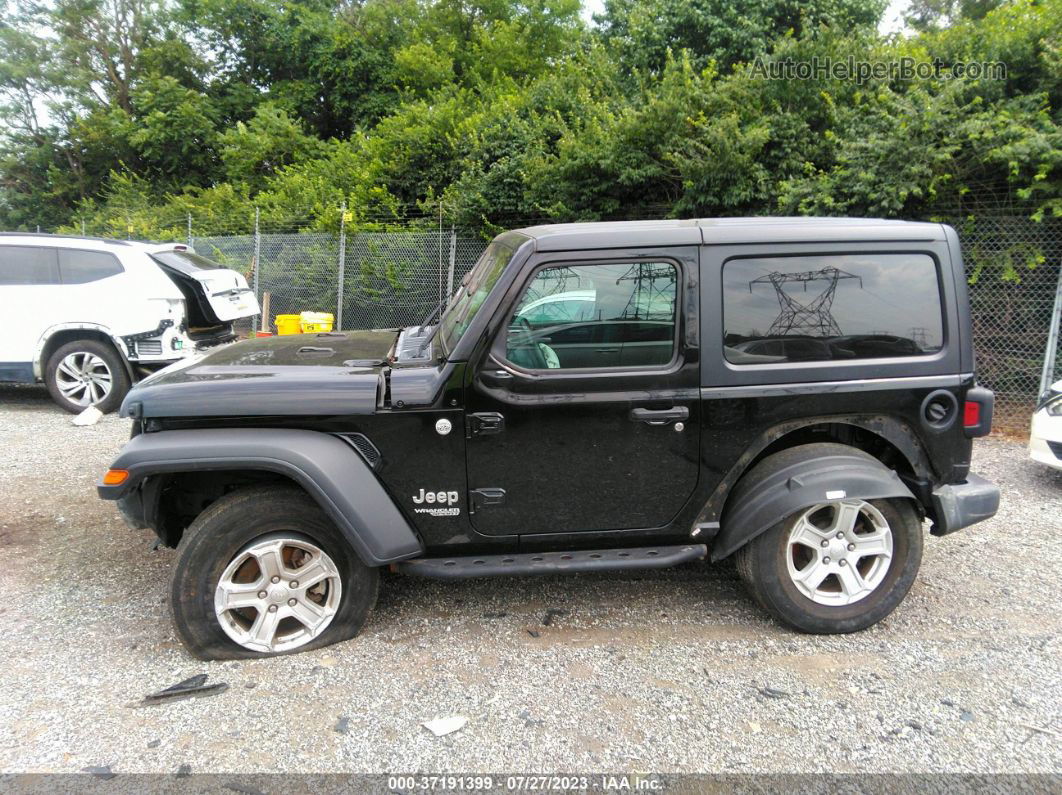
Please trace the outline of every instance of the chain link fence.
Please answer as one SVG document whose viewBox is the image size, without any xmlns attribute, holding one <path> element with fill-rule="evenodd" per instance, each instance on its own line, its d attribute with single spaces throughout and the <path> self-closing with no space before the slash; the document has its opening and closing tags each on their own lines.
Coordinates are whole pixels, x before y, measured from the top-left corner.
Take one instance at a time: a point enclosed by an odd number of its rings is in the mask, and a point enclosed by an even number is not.
<svg viewBox="0 0 1062 795">
<path fill-rule="evenodd" d="M 997 397 L 995 428 L 1020 433 L 1028 431 L 1031 414 L 1041 390 L 1062 377 L 1062 363 L 1054 352 L 1045 360 L 1051 334 L 1059 335 L 1056 303 L 1061 302 L 1062 220 L 1052 219 L 1036 222 L 1027 217 L 991 216 L 943 219 L 956 228 L 960 238 L 968 278 L 977 373 L 980 382 L 993 389 Z"/>
<path fill-rule="evenodd" d="M 400 231 L 339 233 L 291 232 L 191 238 L 198 252 L 245 273 L 268 313 L 259 326 L 269 330 L 276 315 L 309 311 L 331 312 L 339 329 L 404 327 L 420 322 L 452 291 L 486 248 L 487 242 L 481 235 L 456 229 L 428 230 L 420 228 Z M 1022 216 L 978 216 L 937 219 L 955 226 L 962 242 L 968 279 L 979 380 L 997 393 L 996 428 L 1012 432 L 1025 432 L 1044 379 L 1048 384 L 1062 377 L 1062 361 L 1056 356 L 1045 366 L 1054 309 L 1059 294 L 1062 257 L 1062 221 L 1051 218 L 1038 223 Z"/>
<path fill-rule="evenodd" d="M 405 327 L 422 321 L 449 294 L 485 250 L 488 242 L 483 234 L 423 220 L 382 232 L 351 229 L 321 232 L 314 218 L 287 224 L 281 229 L 261 230 L 256 219 L 228 219 L 237 234 L 196 235 L 196 224 L 190 215 L 163 226 L 204 255 L 245 274 L 263 306 L 263 316 L 241 333 L 272 329 L 276 315 L 315 311 L 333 313 L 338 329 Z M 959 233 L 967 272 L 979 380 L 997 395 L 996 429 L 1019 433 L 1027 431 L 1031 412 L 1043 387 L 1062 377 L 1062 357 L 1055 356 L 1050 337 L 1059 335 L 1057 305 L 1062 307 L 1062 219 L 1052 217 L 1036 223 L 1026 215 L 989 212 L 937 216 L 932 219 L 953 225 Z"/>
</svg>

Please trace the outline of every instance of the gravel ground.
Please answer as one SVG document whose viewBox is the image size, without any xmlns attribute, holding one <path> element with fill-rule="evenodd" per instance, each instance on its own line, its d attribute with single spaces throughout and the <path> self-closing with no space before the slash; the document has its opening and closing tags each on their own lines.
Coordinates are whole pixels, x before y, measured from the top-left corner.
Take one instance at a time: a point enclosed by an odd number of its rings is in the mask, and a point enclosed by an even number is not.
<svg viewBox="0 0 1062 795">
<path fill-rule="evenodd" d="M 994 439 L 977 443 L 974 468 L 1003 486 L 1003 507 L 996 519 L 945 539 L 928 538 L 922 572 L 910 596 L 888 620 L 865 632 L 845 637 L 802 637 L 775 624 L 747 599 L 731 566 L 692 565 L 662 572 L 445 582 L 388 576 L 372 619 L 360 638 L 328 649 L 266 661 L 202 663 L 185 654 L 172 629 L 166 603 L 173 550 L 151 551 L 151 531 L 129 531 L 92 485 L 128 435 L 128 423 L 109 417 L 90 428 L 74 428 L 40 388 L 0 387 L 0 547 L 5 551 L 0 583 L 0 772 L 76 771 L 103 765 L 116 772 L 199 772 L 560 771 L 596 770 L 686 772 L 1058 772 L 1062 766 L 1062 612 L 1062 474 L 1029 463 L 1023 445 Z M 219 695 L 142 709 L 131 706 L 144 695 L 201 672 L 230 687 Z M 418 724 L 456 713 L 470 718 L 464 729 L 437 739 Z M 542 625 L 550 608 L 568 611 Z"/>
</svg>

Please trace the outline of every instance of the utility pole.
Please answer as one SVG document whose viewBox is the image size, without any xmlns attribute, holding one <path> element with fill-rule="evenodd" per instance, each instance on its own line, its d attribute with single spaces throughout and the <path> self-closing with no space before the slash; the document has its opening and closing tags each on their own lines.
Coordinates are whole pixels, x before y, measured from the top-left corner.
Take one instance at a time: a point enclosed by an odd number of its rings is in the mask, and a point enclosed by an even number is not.
<svg viewBox="0 0 1062 795">
<path fill-rule="evenodd" d="M 832 314 L 832 306 L 838 282 L 849 279 L 857 280 L 862 290 L 862 281 L 860 277 L 833 267 L 826 267 L 817 271 L 799 272 L 772 272 L 749 282 L 750 294 L 755 284 L 771 284 L 775 290 L 780 307 L 779 315 L 772 324 L 767 336 L 806 335 L 821 337 L 832 337 L 841 336 L 842 332 Z M 801 285 L 806 293 L 810 282 L 825 281 L 827 285 L 818 296 L 806 304 L 791 296 L 784 288 L 785 283 Z"/>
<path fill-rule="evenodd" d="M 256 300 L 260 300 L 260 290 L 259 292 L 260 280 L 259 276 L 260 270 L 260 257 L 261 249 L 260 226 L 260 210 L 256 205 L 255 210 L 254 237 L 253 260 L 252 266 L 253 268 L 253 289 Z M 258 332 L 258 315 L 252 321 L 252 332 Z M 269 319 L 264 317 L 265 328 L 269 329 Z"/>
<path fill-rule="evenodd" d="M 189 248 L 194 248 L 193 240 L 192 227 L 192 216 L 190 210 L 187 214 L 187 244 Z"/>
<path fill-rule="evenodd" d="M 439 207 L 439 227 L 438 250 L 438 303 L 441 304 L 443 300 L 443 241 L 443 204 L 440 198 Z"/>
<path fill-rule="evenodd" d="M 1045 394 L 1053 381 L 1055 368 L 1060 330 L 1062 323 L 1062 261 L 1060 261 L 1059 273 L 1051 318 L 1040 383 L 1038 399 Z"/>
<path fill-rule="evenodd" d="M 336 330 L 341 332 L 343 328 L 344 293 L 345 277 L 345 258 L 346 254 L 345 225 L 347 214 L 347 206 L 344 198 L 341 207 L 338 254 L 338 272 Z"/>
<path fill-rule="evenodd" d="M 448 301 L 453 295 L 453 286 L 455 270 L 456 236 L 454 227 L 452 223 L 451 227 L 449 257 L 449 262 L 446 298 Z"/>
</svg>

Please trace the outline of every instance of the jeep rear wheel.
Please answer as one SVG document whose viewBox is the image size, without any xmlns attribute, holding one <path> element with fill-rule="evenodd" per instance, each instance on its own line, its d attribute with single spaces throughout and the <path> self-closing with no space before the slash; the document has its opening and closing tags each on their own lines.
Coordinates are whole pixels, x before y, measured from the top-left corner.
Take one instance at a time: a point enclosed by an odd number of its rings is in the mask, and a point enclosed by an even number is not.
<svg viewBox="0 0 1062 795">
<path fill-rule="evenodd" d="M 313 649 L 357 636 L 376 602 L 379 572 L 363 564 L 333 524 L 310 497 L 296 488 L 248 488 L 229 494 L 207 508 L 186 531 L 180 544 L 172 581 L 172 608 L 177 631 L 191 652 L 202 659 L 224 659 L 269 656 Z"/>
<path fill-rule="evenodd" d="M 889 615 L 909 592 L 920 565 L 923 539 L 920 519 L 908 499 L 874 500 L 848 499 L 818 504 L 790 515 L 737 552 L 737 570 L 757 601 L 779 620 L 802 631 L 821 634 L 844 633 L 865 629 Z"/>
</svg>

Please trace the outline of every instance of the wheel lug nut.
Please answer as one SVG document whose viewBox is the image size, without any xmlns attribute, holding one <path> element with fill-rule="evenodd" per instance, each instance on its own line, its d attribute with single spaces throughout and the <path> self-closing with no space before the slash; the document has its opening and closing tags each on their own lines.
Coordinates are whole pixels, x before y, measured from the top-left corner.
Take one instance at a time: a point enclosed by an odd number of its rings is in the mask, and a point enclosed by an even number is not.
<svg viewBox="0 0 1062 795">
<path fill-rule="evenodd" d="M 838 539 L 842 539 L 843 537 L 843 532 L 839 532 L 836 534 L 836 538 Z"/>
<path fill-rule="evenodd" d="M 259 599 L 263 599 L 267 598 L 268 594 L 267 591 L 261 591 L 257 594 Z"/>
<path fill-rule="evenodd" d="M 276 605 L 270 605 L 268 608 L 268 612 L 272 613 L 277 611 L 277 609 L 278 609 Z"/>
<path fill-rule="evenodd" d="M 847 565 L 847 561 L 845 559 L 842 559 L 838 561 L 840 566 L 845 566 Z"/>
<path fill-rule="evenodd" d="M 290 598 L 288 601 L 288 605 L 293 607 L 297 604 L 297 600 L 294 598 Z"/>
<path fill-rule="evenodd" d="M 855 549 L 855 544 L 853 543 L 849 543 L 847 547 L 848 551 L 854 551 Z"/>
<path fill-rule="evenodd" d="M 823 558 L 823 563 L 827 563 L 826 564 L 830 563 L 831 559 L 827 556 Z"/>
<path fill-rule="evenodd" d="M 290 587 L 294 589 L 299 587 L 299 585 L 298 581 L 294 580 L 290 582 Z"/>
<path fill-rule="evenodd" d="M 829 543 L 827 540 L 823 540 L 822 542 L 821 540 L 821 547 L 826 548 L 824 547 L 828 547 Z"/>
<path fill-rule="evenodd" d="M 271 578 L 271 582 L 275 584 L 280 582 L 280 577 L 278 576 L 274 576 Z"/>
</svg>

